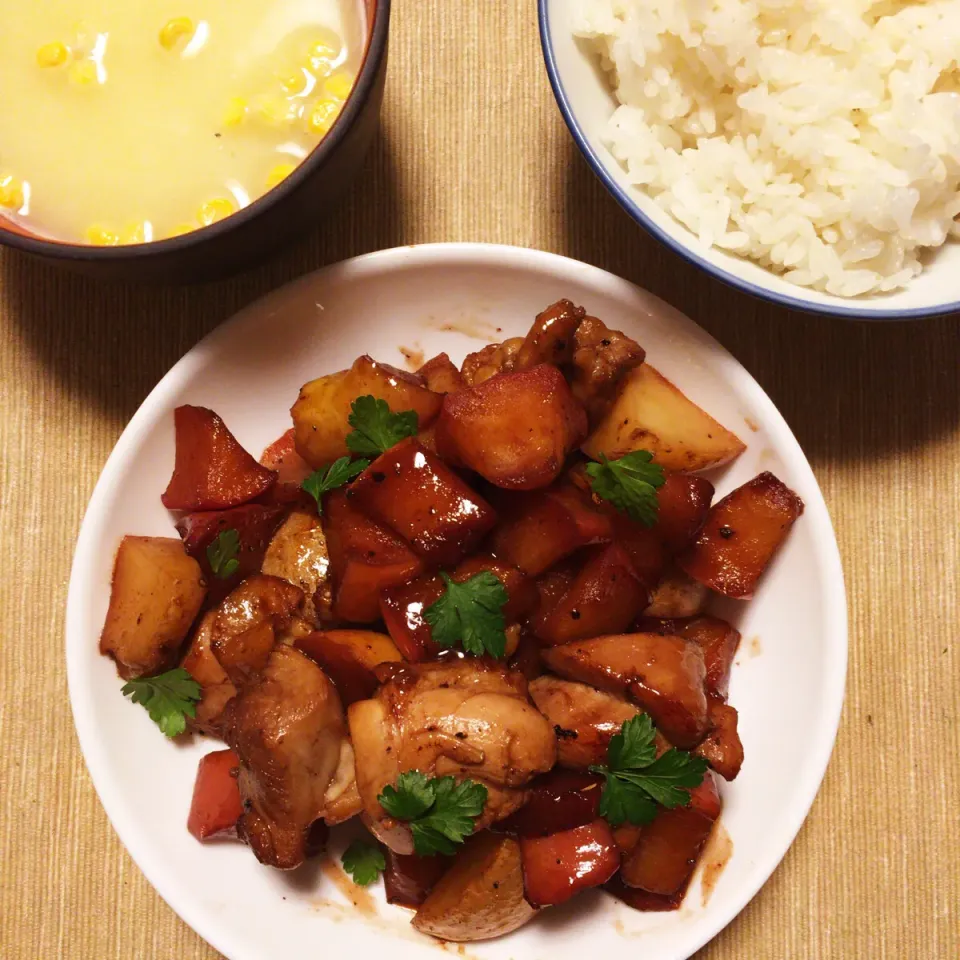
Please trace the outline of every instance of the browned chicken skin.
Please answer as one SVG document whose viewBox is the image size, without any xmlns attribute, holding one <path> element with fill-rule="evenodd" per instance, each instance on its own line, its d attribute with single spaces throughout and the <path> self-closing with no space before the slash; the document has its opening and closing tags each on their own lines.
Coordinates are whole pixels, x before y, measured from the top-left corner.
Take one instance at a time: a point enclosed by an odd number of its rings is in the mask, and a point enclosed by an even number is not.
<svg viewBox="0 0 960 960">
<path fill-rule="evenodd" d="M 230 702 L 223 717 L 224 739 L 241 759 L 239 784 L 245 808 L 237 830 L 246 839 L 260 862 L 284 869 L 296 867 L 305 859 L 310 826 L 323 815 L 327 792 L 340 764 L 345 728 L 342 708 L 336 690 L 320 668 L 293 647 L 279 646 L 271 653 L 261 676 Z"/>
<path fill-rule="evenodd" d="M 631 370 L 643 363 L 646 353 L 634 340 L 619 331 L 609 329 L 603 322 L 594 317 L 586 317 L 576 328 L 572 358 L 574 370 L 571 382 L 572 392 L 583 405 L 592 424 L 596 424 L 606 412 L 616 397 L 623 377 Z"/>
<path fill-rule="evenodd" d="M 266 552 L 261 569 L 264 574 L 280 577 L 303 590 L 304 598 L 303 617 L 316 627 L 331 619 L 332 592 L 329 571 L 329 559 L 326 541 L 320 520 L 314 511 L 294 510 L 274 535 Z"/>
<path fill-rule="evenodd" d="M 226 597 L 217 608 L 205 615 L 192 641 L 182 665 L 202 687 L 202 696 L 192 724 L 197 730 L 218 734 L 221 712 L 237 690 L 262 670 L 279 636 L 289 631 L 298 620 L 303 601 L 303 591 L 284 580 L 267 575 L 254 575 L 243 582 Z"/>
<path fill-rule="evenodd" d="M 570 300 L 562 299 L 538 314 L 515 358 L 513 370 L 524 370 L 542 363 L 550 363 L 560 367 L 566 366 L 573 360 L 575 334 L 586 314 L 584 308 L 574 305 Z"/>
<path fill-rule="evenodd" d="M 491 344 L 476 352 L 466 355 L 461 368 L 461 375 L 466 385 L 473 386 L 483 382 L 496 374 L 513 371 L 516 357 L 524 343 L 524 338 L 515 337 L 496 344 Z"/>
<path fill-rule="evenodd" d="M 413 665 L 383 665 L 377 669 L 386 679 L 372 699 L 352 704 L 347 714 L 356 755 L 358 787 L 368 825 L 397 853 L 413 852 L 409 829 L 389 819 L 376 799 L 386 785 L 394 783 L 401 772 L 416 769 L 428 776 L 451 776 L 474 779 L 488 787 L 487 805 L 477 821 L 478 830 L 518 809 L 527 798 L 523 787 L 535 774 L 548 771 L 556 764 L 556 742 L 550 725 L 529 701 L 525 677 L 495 664 L 467 657 Z"/>
</svg>

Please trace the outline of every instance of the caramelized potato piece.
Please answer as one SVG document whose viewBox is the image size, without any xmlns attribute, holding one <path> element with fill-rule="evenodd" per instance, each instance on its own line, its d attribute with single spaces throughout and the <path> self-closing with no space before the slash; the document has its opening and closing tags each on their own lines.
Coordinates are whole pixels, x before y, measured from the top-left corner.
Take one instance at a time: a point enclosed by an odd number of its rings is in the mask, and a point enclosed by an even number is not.
<svg viewBox="0 0 960 960">
<path fill-rule="evenodd" d="M 494 552 L 531 576 L 537 576 L 568 555 L 589 544 L 609 541 L 613 535 L 613 525 L 609 516 L 595 507 L 586 495 L 572 485 L 562 484 L 543 491 L 502 496 L 497 503 L 501 518 L 491 540 Z"/>
<path fill-rule="evenodd" d="M 414 662 L 435 657 L 441 649 L 433 642 L 430 626 L 424 616 L 424 611 L 443 595 L 444 583 L 438 575 L 421 577 L 406 584 L 385 589 L 380 596 L 381 615 L 392 638 L 406 659 Z M 485 571 L 491 572 L 503 583 L 509 599 L 503 609 L 505 620 L 508 625 L 515 622 L 532 608 L 536 601 L 536 588 L 532 581 L 515 567 L 490 555 L 475 555 L 462 562 L 450 575 L 453 582 L 462 583 Z"/>
<path fill-rule="evenodd" d="M 520 841 L 525 893 L 528 901 L 535 906 L 556 905 L 565 902 L 582 890 L 601 885 L 609 880 L 620 868 L 620 855 L 609 826 L 604 819 L 596 819 L 592 823 L 546 837 L 522 837 Z"/>
<path fill-rule="evenodd" d="M 172 510 L 217 510 L 240 505 L 266 492 L 276 482 L 277 474 L 261 465 L 242 447 L 217 414 L 207 408 L 184 405 L 174 409 L 176 441 L 175 465 L 172 477 L 161 499 L 164 506 Z"/>
<path fill-rule="evenodd" d="M 581 639 L 619 632 L 629 626 L 648 601 L 648 592 L 635 576 L 629 556 L 622 547 L 615 543 L 593 548 L 585 564 L 562 597 L 544 618 L 531 623 L 532 632 L 546 645 L 555 645 Z"/>
<path fill-rule="evenodd" d="M 654 456 L 654 460 L 668 470 L 690 472 L 702 470 L 728 462 L 740 454 L 746 447 L 734 434 L 722 426 L 688 398 L 649 364 L 645 363 L 635 369 L 625 378 L 618 397 L 600 423 L 582 446 L 583 451 L 597 461 L 601 453 L 613 460 L 635 450 L 649 450 Z"/>
<path fill-rule="evenodd" d="M 714 485 L 706 478 L 676 473 L 666 473 L 664 485 L 657 490 L 658 506 L 657 522 L 654 529 L 670 555 L 675 555 L 688 546 L 701 528 L 709 510 L 714 492 Z"/>
<path fill-rule="evenodd" d="M 738 734 L 738 714 L 735 708 L 725 703 L 720 697 L 710 696 L 709 715 L 711 728 L 705 739 L 697 746 L 694 752 L 705 759 L 716 772 L 727 781 L 732 781 L 738 775 L 744 759 L 743 747 Z"/>
<path fill-rule="evenodd" d="M 651 893 L 668 896 L 685 889 L 721 809 L 720 799 L 712 775 L 708 772 L 700 786 L 691 790 L 691 802 L 689 806 L 660 811 L 654 821 L 641 832 L 637 845 L 624 860 L 621 869 L 621 878 L 626 885 L 641 888 Z"/>
<path fill-rule="evenodd" d="M 321 667 L 337 688 L 344 706 L 373 696 L 379 684 L 373 668 L 382 663 L 401 661 L 402 656 L 390 637 L 374 631 L 342 629 L 313 632 L 295 641 L 295 647 L 305 653 Z"/>
<path fill-rule="evenodd" d="M 602 777 L 596 774 L 559 769 L 555 769 L 531 781 L 529 799 L 522 808 L 495 826 L 498 831 L 524 837 L 543 837 L 569 830 L 592 822 L 599 817 L 600 798 L 604 781 Z"/>
<path fill-rule="evenodd" d="M 454 565 L 475 547 L 494 525 L 497 519 L 493 509 L 436 455 L 427 451 L 414 438 L 407 438 L 376 459 L 353 483 L 346 493 L 353 507 L 379 523 L 384 524 L 405 540 L 414 552 L 429 563 L 447 567 Z"/>
<path fill-rule="evenodd" d="M 702 612 L 708 593 L 705 586 L 677 569 L 670 569 L 654 590 L 649 603 L 643 613 L 645 617 L 668 619 L 693 617 Z"/>
<path fill-rule="evenodd" d="M 440 394 L 454 393 L 462 389 L 465 385 L 459 370 L 452 362 L 446 353 L 440 353 L 423 364 L 417 372 L 417 376 L 423 379 L 426 388 L 435 393 Z"/>
<path fill-rule="evenodd" d="M 235 834 L 237 823 L 243 811 L 242 802 L 238 783 L 239 769 L 239 759 L 234 751 L 228 749 L 211 752 L 200 759 L 187 824 L 188 831 L 199 841 L 219 836 Z"/>
<path fill-rule="evenodd" d="M 304 617 L 314 626 L 332 618 L 332 593 L 329 554 L 320 519 L 314 510 L 298 509 L 292 512 L 275 533 L 263 558 L 261 569 L 264 574 L 280 577 L 304 591 Z"/>
<path fill-rule="evenodd" d="M 110 600 L 99 644 L 100 652 L 115 659 L 120 676 L 127 679 L 160 672 L 173 666 L 179 649 L 204 601 L 206 590 L 200 567 L 186 552 L 179 541 L 169 538 L 127 536 L 121 541 L 114 563 Z"/>
<path fill-rule="evenodd" d="M 585 769 L 592 765 L 606 765 L 609 740 L 621 731 L 623 723 L 641 712 L 637 706 L 612 693 L 600 690 L 588 685 L 547 675 L 540 677 L 531 682 L 529 690 L 536 706 L 552 725 L 558 741 L 558 761 L 561 766 L 574 769 Z"/>
<path fill-rule="evenodd" d="M 438 453 L 449 462 L 470 468 L 497 486 L 509 489 L 527 490 L 548 485 L 559 475 L 567 455 L 586 435 L 586 415 L 557 368 L 546 363 L 527 370 L 495 376 L 478 385 L 446 396 L 436 426 L 435 439 Z"/>
<path fill-rule="evenodd" d="M 763 472 L 728 495 L 712 507 L 696 540 L 679 558 L 679 564 L 690 576 L 723 595 L 737 599 L 747 599 L 752 596 L 761 576 L 804 508 L 803 501 L 770 472 Z"/>
<path fill-rule="evenodd" d="M 385 527 L 371 520 L 352 506 L 344 490 L 337 490 L 327 497 L 325 510 L 327 543 L 333 587 L 333 613 L 337 618 L 358 623 L 373 623 L 380 618 L 380 595 L 382 590 L 411 580 L 423 572 L 424 564 L 401 538 Z"/>
<path fill-rule="evenodd" d="M 358 358 L 350 369 L 319 378 L 304 385 L 291 411 L 294 427 L 297 453 L 313 468 L 319 469 L 348 454 L 345 437 L 353 430 L 348 421 L 352 403 L 360 396 L 371 395 L 386 402 L 393 413 L 411 410 L 417 412 L 419 428 L 428 427 L 439 412 L 442 397 L 428 390 L 418 376 L 378 362 L 365 355 Z"/>
<path fill-rule="evenodd" d="M 740 642 L 740 633 L 727 622 L 713 616 L 701 616 L 683 624 L 678 631 L 680 635 L 698 644 L 702 650 L 706 672 L 706 687 L 708 691 L 725 699 L 728 691 L 730 674 L 734 658 Z"/>
<path fill-rule="evenodd" d="M 208 603 L 216 604 L 246 577 L 259 571 L 272 536 L 282 522 L 286 507 L 275 505 L 246 504 L 242 506 L 220 511 L 202 511 L 186 514 L 177 521 L 176 528 L 182 538 L 185 549 L 199 564 L 205 581 L 209 585 Z M 239 538 L 239 548 L 236 556 L 239 566 L 235 573 L 225 578 L 214 576 L 206 550 L 226 530 L 235 530 Z"/>
<path fill-rule="evenodd" d="M 593 685 L 599 689 L 628 695 L 650 714 L 655 724 L 670 741 L 680 747 L 692 747 L 702 739 L 708 730 L 707 700 L 704 688 L 705 669 L 701 650 L 696 644 L 676 636 L 636 633 L 595 638 L 543 649 L 542 658 L 547 668 L 563 677 Z"/>
<path fill-rule="evenodd" d="M 519 842 L 508 836 L 484 832 L 468 838 L 450 869 L 438 882 L 417 912 L 412 922 L 417 930 L 442 940 L 465 942 L 494 938 L 512 932 L 533 918 L 537 912 L 525 899 Z"/>
</svg>

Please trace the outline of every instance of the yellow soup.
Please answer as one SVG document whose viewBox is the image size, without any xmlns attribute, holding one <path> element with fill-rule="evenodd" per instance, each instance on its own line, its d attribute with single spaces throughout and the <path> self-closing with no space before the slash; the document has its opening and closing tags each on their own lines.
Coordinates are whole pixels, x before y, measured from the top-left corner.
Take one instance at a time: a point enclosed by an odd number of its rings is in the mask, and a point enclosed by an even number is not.
<svg viewBox="0 0 960 960">
<path fill-rule="evenodd" d="M 60 239 L 101 244 L 136 243 L 182 234 L 217 221 L 243 207 L 288 176 L 330 129 L 350 91 L 362 53 L 364 28 L 359 0 L 0 0 L 6 11 L 0 45 L 0 209 L 37 233 Z"/>
</svg>

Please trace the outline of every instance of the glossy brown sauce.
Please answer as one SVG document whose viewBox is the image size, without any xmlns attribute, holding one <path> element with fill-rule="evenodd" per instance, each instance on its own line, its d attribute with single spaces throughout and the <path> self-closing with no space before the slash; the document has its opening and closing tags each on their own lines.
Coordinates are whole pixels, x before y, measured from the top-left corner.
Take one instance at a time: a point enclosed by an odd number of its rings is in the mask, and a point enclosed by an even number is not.
<svg viewBox="0 0 960 960">
<path fill-rule="evenodd" d="M 347 898 L 356 910 L 365 917 L 375 916 L 377 912 L 375 901 L 369 892 L 355 883 L 342 871 L 338 865 L 328 858 L 325 858 L 322 865 L 322 872 L 337 888 L 342 895 Z"/>
<path fill-rule="evenodd" d="M 702 856 L 701 891 L 701 898 L 702 906 L 706 907 L 713 893 L 720 876 L 732 856 L 733 850 L 733 841 L 720 819 L 716 824 Z"/>
</svg>

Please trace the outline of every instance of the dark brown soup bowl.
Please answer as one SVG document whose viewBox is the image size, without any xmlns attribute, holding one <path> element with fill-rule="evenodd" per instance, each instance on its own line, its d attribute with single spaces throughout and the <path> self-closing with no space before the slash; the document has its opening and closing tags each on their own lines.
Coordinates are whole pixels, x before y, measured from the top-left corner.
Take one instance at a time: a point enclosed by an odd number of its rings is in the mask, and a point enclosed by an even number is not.
<svg viewBox="0 0 960 960">
<path fill-rule="evenodd" d="M 181 236 L 134 245 L 96 246 L 57 240 L 32 234 L 26 227 L 0 215 L 0 243 L 92 276 L 132 281 L 189 282 L 228 275 L 267 257 L 285 242 L 315 226 L 322 211 L 344 193 L 371 144 L 378 125 L 386 72 L 390 0 L 364 0 L 367 24 L 366 48 L 354 87 L 331 130 L 289 177 L 246 207 L 216 223 Z"/>
</svg>

